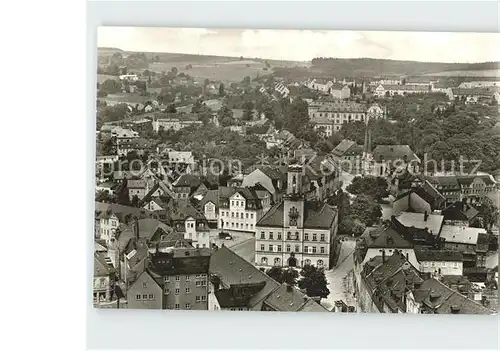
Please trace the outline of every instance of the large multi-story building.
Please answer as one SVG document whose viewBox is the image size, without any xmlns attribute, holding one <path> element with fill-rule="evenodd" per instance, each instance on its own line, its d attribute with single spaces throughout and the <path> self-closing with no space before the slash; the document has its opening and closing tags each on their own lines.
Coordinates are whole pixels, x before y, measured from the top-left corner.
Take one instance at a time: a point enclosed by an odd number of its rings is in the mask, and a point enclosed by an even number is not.
<svg viewBox="0 0 500 351">
<path fill-rule="evenodd" d="M 277 266 L 300 267 L 307 265 L 315 265 L 319 267 L 332 267 L 335 248 L 335 238 L 337 233 L 338 215 L 336 208 L 325 204 L 318 206 L 306 200 L 302 188 L 303 168 L 299 165 L 293 165 L 288 168 L 287 179 L 287 190 L 282 201 L 273 206 L 259 221 L 256 226 L 255 257 L 255 264 L 262 267 Z"/>
<path fill-rule="evenodd" d="M 243 231 L 254 232 L 257 221 L 269 210 L 271 204 L 271 194 L 266 190 L 257 190 L 249 188 L 239 187 L 219 187 L 218 194 L 218 201 L 219 219 L 218 228 L 237 231 Z"/>
<path fill-rule="evenodd" d="M 167 250 L 156 251 L 151 254 L 146 269 L 130 287 L 127 292 L 128 308 L 166 309 L 189 310 L 208 310 L 208 278 L 211 249 L 198 249 L 182 247 L 172 247 Z"/>
<path fill-rule="evenodd" d="M 377 119 L 384 118 L 385 114 L 383 109 L 376 103 L 369 106 L 367 104 L 334 100 L 320 100 L 309 103 L 308 112 L 310 120 L 314 125 L 315 129 L 322 128 L 326 136 L 330 136 L 335 132 L 340 131 L 343 124 L 353 121 L 359 121 L 366 122 L 370 119 Z"/>
</svg>

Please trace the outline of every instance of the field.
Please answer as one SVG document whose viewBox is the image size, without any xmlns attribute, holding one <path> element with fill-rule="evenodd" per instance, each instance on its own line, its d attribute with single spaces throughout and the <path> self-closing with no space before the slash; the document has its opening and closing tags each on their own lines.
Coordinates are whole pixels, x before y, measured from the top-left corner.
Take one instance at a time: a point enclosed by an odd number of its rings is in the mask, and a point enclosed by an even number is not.
<svg viewBox="0 0 500 351">
<path fill-rule="evenodd" d="M 135 94 L 110 94 L 104 98 L 99 98 L 99 100 L 104 101 L 106 101 L 107 105 L 110 106 L 115 105 L 119 103 L 126 103 L 134 105 L 138 103 L 144 103 L 149 100 L 151 100 L 150 98 L 143 96 L 142 96 Z"/>
<path fill-rule="evenodd" d="M 177 67 L 179 73 L 183 72 L 195 78 L 199 81 L 203 81 L 204 79 L 217 80 L 225 82 L 239 82 L 246 76 L 253 78 L 271 73 L 271 70 L 263 70 L 266 66 L 264 63 L 251 60 L 244 60 L 242 61 L 235 61 L 219 62 L 215 61 L 197 64 L 187 61 L 157 62 L 150 65 L 150 69 L 156 72 L 166 71 L 167 72 L 174 67 Z M 192 68 L 185 70 L 188 64 L 192 65 Z"/>
<path fill-rule="evenodd" d="M 487 70 L 461 70 L 447 71 L 435 73 L 431 73 L 425 75 L 429 76 L 433 76 L 456 77 L 500 77 L 500 69 L 489 69 Z"/>
</svg>

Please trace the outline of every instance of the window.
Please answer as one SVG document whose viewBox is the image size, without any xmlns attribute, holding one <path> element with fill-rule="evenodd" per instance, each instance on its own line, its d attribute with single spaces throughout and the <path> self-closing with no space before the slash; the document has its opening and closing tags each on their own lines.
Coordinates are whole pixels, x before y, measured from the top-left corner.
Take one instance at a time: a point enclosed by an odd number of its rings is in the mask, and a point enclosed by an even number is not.
<svg viewBox="0 0 500 351">
<path fill-rule="evenodd" d="M 205 274 L 201 274 L 201 278 L 205 278 L 208 276 Z"/>
<path fill-rule="evenodd" d="M 291 250 L 290 244 L 287 244 L 286 247 L 286 252 L 290 252 Z"/>
<path fill-rule="evenodd" d="M 231 206 L 234 206 L 234 201 L 232 199 L 231 204 Z"/>
<path fill-rule="evenodd" d="M 190 276 L 188 275 L 187 274 L 185 280 L 188 281 L 190 281 Z"/>
<path fill-rule="evenodd" d="M 277 234 L 277 239 L 280 240 L 282 240 L 282 234 L 280 233 Z"/>
<path fill-rule="evenodd" d="M 175 295 L 179 295 L 180 294 L 180 290 L 181 289 L 177 288 L 175 290 Z"/>
<path fill-rule="evenodd" d="M 143 288 L 147 288 L 147 283 L 143 282 L 142 286 L 143 284 Z"/>
<path fill-rule="evenodd" d="M 317 241 L 317 234 L 313 234 L 312 237 L 312 241 Z"/>
<path fill-rule="evenodd" d="M 180 281 L 180 277 L 178 274 L 175 278 L 176 281 Z"/>
<path fill-rule="evenodd" d="M 287 232 L 287 240 L 291 240 L 291 233 L 289 232 Z"/>
<path fill-rule="evenodd" d="M 196 302 L 200 302 L 201 298 L 200 296 L 196 296 L 195 300 Z"/>
<path fill-rule="evenodd" d="M 299 252 L 299 245 L 295 245 L 295 252 Z"/>
<path fill-rule="evenodd" d="M 325 252 L 325 247 L 320 247 L 320 253 L 324 254 Z"/>
<path fill-rule="evenodd" d="M 148 296 L 147 294 L 143 294 L 142 297 L 143 300 L 147 300 Z"/>
<path fill-rule="evenodd" d="M 309 247 L 308 246 L 304 246 L 304 252 L 307 253 L 308 253 L 308 249 Z"/>
<path fill-rule="evenodd" d="M 273 245 L 271 245 L 273 244 L 269 245 L 269 251 L 273 251 Z"/>
<path fill-rule="evenodd" d="M 325 234 L 321 234 L 320 237 L 320 241 L 325 241 Z"/>
<path fill-rule="evenodd" d="M 454 268 L 457 268 L 458 266 L 458 262 L 454 262 L 453 265 Z"/>
<path fill-rule="evenodd" d="M 180 304 L 175 303 L 177 304 L 175 304 L 175 309 L 178 310 L 180 309 Z"/>
<path fill-rule="evenodd" d="M 190 292 L 190 288 L 189 287 L 185 288 L 186 295 L 187 294 L 191 293 Z"/>
<path fill-rule="evenodd" d="M 254 218 L 254 214 L 252 212 L 250 215 L 251 220 L 252 219 Z"/>
<path fill-rule="evenodd" d="M 274 261 L 274 265 L 280 265 L 281 263 L 281 262 L 280 258 L 275 258 Z"/>
<path fill-rule="evenodd" d="M 136 295 L 136 300 L 140 300 L 141 299 L 141 295 L 137 294 L 139 295 Z"/>
<path fill-rule="evenodd" d="M 244 217 L 244 213 L 241 213 L 240 216 L 241 219 L 245 218 Z"/>
<path fill-rule="evenodd" d="M 309 239 L 309 234 L 308 233 L 304 233 L 304 241 L 308 241 Z"/>
<path fill-rule="evenodd" d="M 196 281 L 195 285 L 196 283 L 196 286 L 201 286 L 201 281 Z"/>
<path fill-rule="evenodd" d="M 206 286 L 207 285 L 207 281 L 206 280 L 202 280 L 204 281 L 201 281 L 201 286 Z"/>
<path fill-rule="evenodd" d="M 150 300 L 154 300 L 154 294 L 149 294 L 149 298 Z"/>
<path fill-rule="evenodd" d="M 310 259 L 306 259 L 304 262 L 304 265 L 310 265 L 311 264 L 311 260 Z"/>
<path fill-rule="evenodd" d="M 234 212 L 231 212 L 231 218 L 234 218 Z"/>
<path fill-rule="evenodd" d="M 202 301 L 205 302 L 207 297 L 204 295 L 202 295 L 201 298 Z"/>
<path fill-rule="evenodd" d="M 319 267 L 323 266 L 324 263 L 323 260 L 318 260 L 317 263 L 318 268 Z"/>
<path fill-rule="evenodd" d="M 249 217 L 249 214 L 247 213 L 245 213 L 246 219 L 250 218 Z"/>
<path fill-rule="evenodd" d="M 272 240 L 273 240 L 273 232 L 269 232 L 269 239 Z"/>
<path fill-rule="evenodd" d="M 262 257 L 261 260 L 261 264 L 263 265 L 267 265 L 267 258 L 266 257 Z"/>
<path fill-rule="evenodd" d="M 294 240 L 299 240 L 299 232 L 295 232 L 295 236 Z"/>
<path fill-rule="evenodd" d="M 282 246 L 281 245 L 277 245 L 277 251 L 280 252 L 282 251 Z"/>
<path fill-rule="evenodd" d="M 166 295 L 170 294 L 170 289 L 169 288 L 165 288 L 165 293 Z"/>
<path fill-rule="evenodd" d="M 260 245 L 260 250 L 263 251 L 265 250 L 265 245 L 263 244 Z"/>
<path fill-rule="evenodd" d="M 312 249 L 312 253 L 316 253 L 317 249 L 316 246 L 313 246 Z"/>
</svg>

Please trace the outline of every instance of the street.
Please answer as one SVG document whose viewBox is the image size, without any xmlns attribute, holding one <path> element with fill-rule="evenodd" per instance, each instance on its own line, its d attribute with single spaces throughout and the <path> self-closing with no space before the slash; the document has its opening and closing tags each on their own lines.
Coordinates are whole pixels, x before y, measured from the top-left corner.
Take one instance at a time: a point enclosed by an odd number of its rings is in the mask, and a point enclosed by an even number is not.
<svg viewBox="0 0 500 351">
<path fill-rule="evenodd" d="M 352 282 L 347 277 L 354 267 L 353 256 L 352 256 L 355 246 L 355 240 L 341 241 L 341 248 L 338 261 L 338 265 L 332 269 L 325 272 L 325 274 L 330 292 L 327 298 L 320 301 L 322 305 L 330 311 L 334 306 L 335 301 L 343 300 L 348 305 L 356 305 L 351 292 L 352 286 Z"/>
</svg>

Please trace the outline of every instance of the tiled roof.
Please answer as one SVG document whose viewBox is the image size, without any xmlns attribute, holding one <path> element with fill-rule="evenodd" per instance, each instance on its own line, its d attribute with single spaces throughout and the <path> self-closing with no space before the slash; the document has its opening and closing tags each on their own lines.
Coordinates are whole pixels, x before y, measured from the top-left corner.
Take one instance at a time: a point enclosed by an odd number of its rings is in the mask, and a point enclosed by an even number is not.
<svg viewBox="0 0 500 351">
<path fill-rule="evenodd" d="M 437 280 L 432 278 L 424 281 L 419 289 L 421 302 L 425 305 L 431 313 L 444 314 L 456 313 L 461 314 L 493 314 L 495 313 L 476 302 L 451 289 Z"/>
<path fill-rule="evenodd" d="M 457 181 L 462 185 L 469 185 L 477 178 L 479 178 L 484 181 L 486 185 L 493 185 L 496 183 L 495 182 L 491 175 L 481 174 L 480 175 L 476 175 L 460 176 L 457 177 Z"/>
<path fill-rule="evenodd" d="M 498 93 L 498 87 L 476 87 L 472 88 L 452 88 L 452 91 L 453 95 L 463 95 L 482 96 L 493 96 L 497 91 Z"/>
<path fill-rule="evenodd" d="M 318 304 L 306 295 L 294 287 L 284 283 L 270 294 L 264 301 L 265 304 L 270 307 L 276 311 L 301 311 L 305 307 L 308 302 L 312 301 L 316 306 L 308 306 L 308 309 L 312 309 L 315 311 L 328 312 L 325 308 Z"/>
<path fill-rule="evenodd" d="M 327 204 L 324 204 L 319 211 L 312 208 L 312 205 L 305 201 L 304 206 L 304 228 L 311 229 L 317 228 L 318 229 L 330 229 L 337 215 L 337 211 Z M 285 203 L 281 202 L 272 207 L 258 222 L 255 226 L 264 227 L 278 227 L 282 228 L 284 224 L 284 219 L 283 212 Z"/>
<path fill-rule="evenodd" d="M 113 268 L 109 265 L 107 264 L 106 259 L 106 254 L 102 252 L 94 252 L 94 275 L 95 277 L 102 276 L 107 276 L 109 275 L 113 272 Z"/>
<path fill-rule="evenodd" d="M 407 156 L 407 162 L 414 160 L 419 160 L 418 158 L 411 149 L 408 145 L 377 145 L 373 152 L 373 156 L 374 160 L 378 162 L 383 161 L 389 161 L 404 160 Z"/>
<path fill-rule="evenodd" d="M 172 185 L 175 187 L 188 187 L 195 188 L 199 186 L 202 182 L 202 181 L 201 177 L 195 175 L 187 174 L 182 174 Z"/>
<path fill-rule="evenodd" d="M 337 156 L 342 156 L 352 147 L 357 145 L 356 142 L 352 141 L 353 140 L 343 139 L 331 152 Z"/>
<path fill-rule="evenodd" d="M 427 228 L 429 232 L 435 235 L 438 235 L 441 229 L 444 220 L 444 216 L 437 214 L 427 214 L 427 220 L 425 220 L 425 214 L 423 213 L 403 212 L 396 217 L 396 218 L 401 224 L 407 227 L 413 227 L 421 229 L 425 229 Z"/>
<path fill-rule="evenodd" d="M 210 274 L 218 276 L 221 280 L 223 286 L 228 287 L 232 285 L 249 284 L 264 284 L 263 288 L 255 294 L 249 299 L 248 306 L 251 308 L 259 303 L 280 285 L 270 277 L 239 256 L 231 250 L 224 246 L 214 252 L 210 259 Z"/>
<path fill-rule="evenodd" d="M 203 208 L 207 202 L 212 202 L 216 207 L 217 210 L 218 206 L 219 190 L 208 190 L 204 197 L 203 198 L 200 202 L 200 207 Z"/>
<path fill-rule="evenodd" d="M 140 180 L 128 180 L 127 182 L 127 186 L 129 189 L 132 188 L 137 188 L 141 189 L 142 188 L 146 188 L 146 181 L 142 179 L 138 179 Z"/>
<path fill-rule="evenodd" d="M 151 259 L 148 265 L 148 269 L 154 273 L 162 276 L 167 275 L 196 274 L 206 274 L 209 272 L 209 268 L 211 253 L 210 249 L 175 248 L 174 248 L 168 253 L 157 252 L 151 255 Z"/>
<path fill-rule="evenodd" d="M 412 243 L 406 240 L 397 232 L 390 226 L 381 226 L 375 229 L 366 231 L 362 237 L 365 243 L 368 248 L 411 248 L 413 247 Z"/>
<path fill-rule="evenodd" d="M 445 208 L 442 212 L 442 216 L 443 214 L 445 220 L 464 221 L 470 221 L 478 215 L 479 211 L 474 208 L 471 205 L 458 201 Z"/>
<path fill-rule="evenodd" d="M 130 206 L 125 206 L 113 203 L 95 202 L 95 206 L 96 218 L 109 218 L 113 214 L 117 216 L 118 220 L 122 223 L 129 221 L 133 221 L 134 217 L 141 218 L 151 218 L 153 214 L 151 211 L 146 210 L 142 208 L 138 208 Z"/>
<path fill-rule="evenodd" d="M 461 262 L 463 259 L 462 253 L 457 251 L 447 250 L 415 250 L 415 254 L 419 262 L 426 261 L 452 261 Z"/>
</svg>

